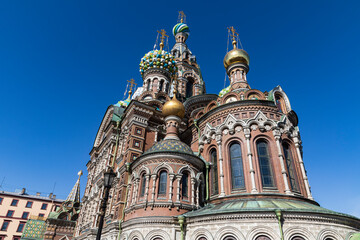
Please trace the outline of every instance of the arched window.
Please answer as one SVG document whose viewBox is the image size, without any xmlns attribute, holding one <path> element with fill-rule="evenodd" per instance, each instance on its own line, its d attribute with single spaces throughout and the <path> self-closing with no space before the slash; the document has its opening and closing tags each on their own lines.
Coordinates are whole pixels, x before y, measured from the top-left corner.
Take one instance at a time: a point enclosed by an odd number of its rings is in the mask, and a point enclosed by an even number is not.
<svg viewBox="0 0 360 240">
<path fill-rule="evenodd" d="M 259 164 L 261 176 L 262 186 L 265 187 L 275 187 L 275 186 L 272 173 L 271 161 L 267 142 L 261 140 L 257 142 L 257 151 Z"/>
<path fill-rule="evenodd" d="M 149 78 L 147 81 L 147 91 L 150 91 L 150 84 L 151 80 Z"/>
<path fill-rule="evenodd" d="M 189 176 L 187 172 L 184 172 L 181 180 L 181 189 L 182 197 L 188 198 L 188 184 Z"/>
<path fill-rule="evenodd" d="M 278 110 L 283 113 L 287 113 L 286 109 L 286 105 L 284 99 L 281 95 L 277 94 L 275 94 L 275 100 Z"/>
<path fill-rule="evenodd" d="M 257 239 L 254 240 L 271 240 L 269 237 L 262 235 L 255 238 Z"/>
<path fill-rule="evenodd" d="M 232 236 L 227 236 L 222 240 L 237 240 Z"/>
<path fill-rule="evenodd" d="M 164 81 L 162 80 L 160 80 L 159 85 L 159 91 L 162 91 L 163 87 L 163 85 Z"/>
<path fill-rule="evenodd" d="M 215 149 L 211 150 L 210 154 L 212 166 L 211 167 L 211 192 L 213 195 L 218 194 L 218 176 L 217 159 L 217 153 Z"/>
<path fill-rule="evenodd" d="M 159 181 L 158 194 L 160 195 L 164 195 L 166 194 L 167 180 L 167 172 L 165 171 L 161 171 L 159 177 Z"/>
<path fill-rule="evenodd" d="M 146 183 L 146 177 L 144 172 L 141 177 L 141 182 L 140 193 L 140 197 L 144 197 L 145 193 Z"/>
<path fill-rule="evenodd" d="M 188 98 L 192 96 L 193 96 L 193 79 L 189 78 L 186 80 L 188 80 L 186 84 L 186 98 Z"/>
<path fill-rule="evenodd" d="M 288 174 L 290 182 L 291 188 L 294 191 L 299 191 L 296 172 L 295 167 L 293 156 L 290 147 L 290 145 L 286 143 L 284 143 L 283 146 L 284 156 L 286 161 L 286 165 L 288 170 Z"/>
<path fill-rule="evenodd" d="M 245 186 L 244 173 L 243 168 L 243 164 L 242 157 L 241 148 L 240 144 L 236 143 L 232 143 L 230 146 L 230 157 L 231 171 L 232 189 L 237 189 L 246 187 Z"/>
</svg>

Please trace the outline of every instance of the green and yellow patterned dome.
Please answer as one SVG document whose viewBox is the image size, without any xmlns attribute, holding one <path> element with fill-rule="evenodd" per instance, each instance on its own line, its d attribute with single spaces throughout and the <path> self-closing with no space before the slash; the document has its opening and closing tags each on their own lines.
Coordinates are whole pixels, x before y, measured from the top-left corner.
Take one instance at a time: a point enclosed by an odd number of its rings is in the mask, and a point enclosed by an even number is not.
<svg viewBox="0 0 360 240">
<path fill-rule="evenodd" d="M 173 75 L 177 72 L 177 68 L 176 63 L 173 56 L 169 53 L 167 51 L 161 50 L 153 50 L 144 55 L 146 56 L 144 56 L 141 60 L 140 65 L 140 72 L 142 76 L 148 69 L 154 68 L 163 69 L 167 71 L 172 75 Z"/>
</svg>

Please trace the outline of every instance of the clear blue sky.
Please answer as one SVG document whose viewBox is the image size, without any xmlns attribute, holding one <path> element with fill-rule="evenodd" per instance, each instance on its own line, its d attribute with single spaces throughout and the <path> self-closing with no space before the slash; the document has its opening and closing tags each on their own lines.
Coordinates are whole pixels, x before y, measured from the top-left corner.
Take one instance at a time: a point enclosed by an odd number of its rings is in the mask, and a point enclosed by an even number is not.
<svg viewBox="0 0 360 240">
<path fill-rule="evenodd" d="M 3 189 L 11 191 L 25 187 L 31 192 L 50 193 L 56 181 L 55 194 L 62 198 L 66 197 L 76 180 L 78 170 L 85 170 L 95 136 L 107 106 L 122 99 L 126 81 L 131 78 L 141 83 L 138 65 L 141 57 L 154 46 L 157 30 L 163 28 L 169 32 L 176 23 L 179 9 L 186 13 L 191 33 L 187 43 L 197 58 L 202 70 L 208 93 L 218 93 L 223 87 L 225 71 L 222 62 L 227 46 L 227 26 L 234 26 L 238 31 L 245 50 L 249 53 L 251 59 L 248 80 L 252 88 L 268 91 L 280 84 L 288 95 L 293 108 L 299 117 L 304 150 L 304 159 L 314 197 L 322 206 L 360 217 L 360 161 L 359 157 L 360 143 L 359 111 L 358 96 L 360 68 L 360 31 L 359 1 L 236 1 L 219 3 L 191 1 L 93 1 L 89 0 L 47 1 L 19 1 L 3 0 L 0 4 L 0 184 L 4 177 Z M 86 173 L 81 182 L 83 188 L 86 182 Z M 172 36 L 169 41 L 171 47 L 175 42 Z"/>
</svg>

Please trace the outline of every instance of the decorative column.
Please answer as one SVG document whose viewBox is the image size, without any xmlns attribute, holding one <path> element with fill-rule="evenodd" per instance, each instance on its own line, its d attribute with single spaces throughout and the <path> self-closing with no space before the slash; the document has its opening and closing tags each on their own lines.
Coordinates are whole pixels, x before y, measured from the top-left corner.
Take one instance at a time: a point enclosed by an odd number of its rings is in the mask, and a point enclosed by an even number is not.
<svg viewBox="0 0 360 240">
<path fill-rule="evenodd" d="M 155 174 L 150 175 L 152 176 L 152 183 L 153 181 L 152 191 L 151 202 L 154 203 L 155 201 L 155 195 L 156 181 L 157 175 Z"/>
<path fill-rule="evenodd" d="M 133 191 L 131 186 L 133 185 L 130 183 L 128 183 L 128 187 L 129 189 L 127 199 L 129 199 L 129 201 L 127 203 L 126 207 L 128 208 L 130 206 L 131 202 L 130 198 L 131 194 L 132 190 Z"/>
<path fill-rule="evenodd" d="M 195 202 L 195 178 L 191 178 L 191 189 L 192 193 L 191 200 L 191 205 L 194 206 L 195 204 L 194 200 Z"/>
<path fill-rule="evenodd" d="M 219 162 L 220 178 L 220 193 L 219 197 L 223 197 L 225 196 L 224 183 L 224 178 L 223 163 L 222 150 L 221 146 L 222 142 L 222 136 L 221 134 L 217 134 L 216 136 L 216 140 L 218 147 L 218 158 Z"/>
<path fill-rule="evenodd" d="M 285 189 L 285 193 L 287 194 L 291 194 L 291 192 L 289 188 L 289 184 L 287 178 L 287 172 L 285 168 L 284 159 L 281 149 L 280 142 L 280 134 L 281 136 L 280 130 L 276 129 L 274 129 L 273 132 L 274 137 L 276 141 L 276 143 L 278 154 L 279 159 L 282 173 Z"/>
<path fill-rule="evenodd" d="M 247 156 L 249 164 L 249 169 L 250 167 L 249 173 L 250 171 L 251 182 L 252 186 L 251 193 L 255 194 L 259 192 L 258 191 L 256 187 L 255 178 L 255 171 L 253 165 L 252 157 L 253 155 L 251 151 L 250 140 L 251 135 L 250 131 L 251 132 L 250 128 L 245 128 L 244 130 L 244 134 L 246 139 L 247 149 Z"/>
<path fill-rule="evenodd" d="M 180 203 L 180 186 L 182 175 L 181 173 L 180 175 L 178 175 L 176 176 L 177 182 L 177 192 L 176 199 L 176 203 Z"/>
<path fill-rule="evenodd" d="M 149 188 L 150 175 L 145 175 L 146 182 L 145 191 L 145 200 L 146 204 L 148 202 L 148 198 Z"/>
<path fill-rule="evenodd" d="M 169 186 L 169 197 L 168 202 L 172 202 L 173 188 L 173 180 L 175 176 L 174 174 L 170 173 L 169 176 L 169 181 L 170 179 Z"/>
<path fill-rule="evenodd" d="M 302 175 L 304 182 L 308 198 L 312 200 L 313 200 L 312 194 L 311 193 L 309 184 L 305 169 L 303 160 L 301 155 L 300 146 L 300 141 L 298 137 L 299 136 L 295 136 L 294 138 L 293 136 L 293 141 L 294 141 L 297 154 L 299 161 L 302 174 Z"/>
<path fill-rule="evenodd" d="M 137 200 L 138 191 L 139 179 L 135 179 L 134 182 L 134 189 L 132 199 L 132 205 L 135 205 Z"/>
<path fill-rule="evenodd" d="M 200 207 L 199 202 L 199 190 L 201 181 L 200 178 L 196 187 L 196 208 L 199 208 Z"/>
</svg>

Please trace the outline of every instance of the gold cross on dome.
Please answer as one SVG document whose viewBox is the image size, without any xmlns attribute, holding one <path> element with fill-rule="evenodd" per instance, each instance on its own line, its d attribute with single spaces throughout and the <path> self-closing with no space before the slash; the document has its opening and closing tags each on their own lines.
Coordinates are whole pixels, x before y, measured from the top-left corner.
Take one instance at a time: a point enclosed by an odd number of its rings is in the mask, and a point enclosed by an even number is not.
<svg viewBox="0 0 360 240">
<path fill-rule="evenodd" d="M 183 11 L 179 11 L 179 15 L 178 20 L 180 19 L 180 23 L 184 23 L 186 19 L 186 16 L 184 12 Z"/>
<path fill-rule="evenodd" d="M 236 47 L 237 39 L 239 34 L 238 34 L 233 26 L 229 27 L 228 28 L 229 32 L 230 30 L 230 35 L 233 41 L 232 42 L 232 43 L 235 49 Z"/>
<path fill-rule="evenodd" d="M 134 85 L 138 85 L 134 82 L 136 81 L 132 78 L 132 79 L 126 81 L 130 83 L 129 97 L 132 93 L 132 90 Z"/>
<path fill-rule="evenodd" d="M 170 37 L 165 33 L 167 32 L 163 29 L 162 28 L 159 32 L 159 30 L 157 31 L 160 35 L 161 33 L 160 40 L 161 38 L 160 46 L 160 50 L 162 50 L 164 45 L 164 41 L 165 37 Z"/>
</svg>

